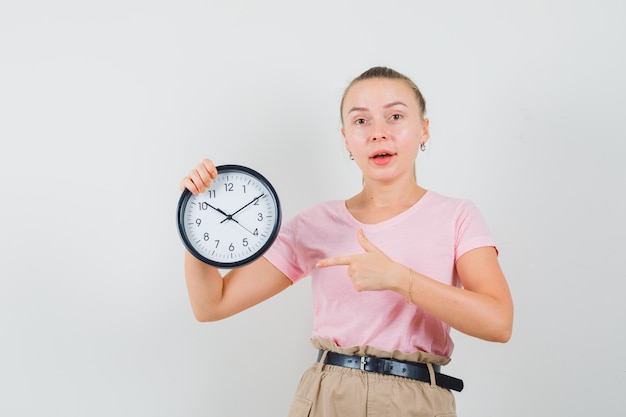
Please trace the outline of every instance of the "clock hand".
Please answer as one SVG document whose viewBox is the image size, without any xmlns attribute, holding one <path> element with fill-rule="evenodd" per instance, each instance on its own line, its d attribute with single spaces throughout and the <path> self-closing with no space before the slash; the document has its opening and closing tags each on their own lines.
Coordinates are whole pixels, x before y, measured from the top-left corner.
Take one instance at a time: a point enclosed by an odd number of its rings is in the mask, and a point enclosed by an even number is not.
<svg viewBox="0 0 626 417">
<path fill-rule="evenodd" d="M 230 216 L 230 220 L 232 220 L 252 235 L 254 235 L 254 233 L 235 219 L 231 217 Z M 226 218 L 225 220 L 227 220 Z"/>
<path fill-rule="evenodd" d="M 265 195 L 265 193 L 262 193 L 262 194 L 256 197 L 251 201 L 236 211 L 230 215 L 227 215 L 227 218 L 221 221 L 220 223 L 222 223 L 226 221 L 227 220 L 234 220 L 233 217 L 233 216 L 241 211 Z"/>
<path fill-rule="evenodd" d="M 208 203 L 204 202 L 203 204 L 205 204 L 211 208 L 224 215 L 226 217 L 225 221 L 226 220 L 232 216 L 226 213 L 222 210 L 219 208 L 217 208 Z"/>
<path fill-rule="evenodd" d="M 226 216 L 226 218 L 220 223 L 222 223 L 227 220 L 232 220 L 240 226 L 251 234 L 253 235 L 254 233 L 244 226 L 242 224 L 232 217 L 234 214 L 233 215 L 229 215 L 219 208 L 217 208 L 208 203 L 203 203 L 206 204 L 213 209 Z M 243 208 L 252 203 L 248 203 L 248 204 L 238 211 L 242 210 Z M 254 201 L 262 196 L 262 195 L 253 200 Z"/>
</svg>

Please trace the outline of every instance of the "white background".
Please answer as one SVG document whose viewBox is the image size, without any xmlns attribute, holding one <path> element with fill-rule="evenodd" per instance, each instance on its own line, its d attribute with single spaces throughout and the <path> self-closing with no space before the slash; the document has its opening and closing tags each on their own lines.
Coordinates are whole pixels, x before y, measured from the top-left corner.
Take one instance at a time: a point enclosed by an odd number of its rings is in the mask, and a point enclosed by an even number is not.
<svg viewBox="0 0 626 417">
<path fill-rule="evenodd" d="M 626 4 L 622 1 L 313 1 L 58 1 L 3 1 L 0 7 L 0 260 L 0 416 L 285 416 L 298 380 L 316 356 L 308 341 L 311 328 L 309 280 L 295 286 L 276 297 L 224 322 L 203 324 L 193 321 L 182 273 L 183 250 L 174 225 L 179 181 L 202 157 L 254 167 L 270 179 L 281 195 L 285 219 L 318 201 L 347 198 L 359 190 L 360 176 L 342 146 L 338 107 L 346 83 L 372 65 L 388 65 L 414 78 L 426 97 L 431 126 L 429 149 L 418 157 L 418 179 L 423 186 L 447 195 L 472 199 L 479 206 L 497 240 L 516 306 L 514 336 L 508 344 L 491 344 L 455 333 L 456 351 L 446 373 L 464 378 L 467 388 L 457 396 L 459 416 L 618 415 L 626 405 L 626 326 L 624 252 L 626 101 Z"/>
</svg>

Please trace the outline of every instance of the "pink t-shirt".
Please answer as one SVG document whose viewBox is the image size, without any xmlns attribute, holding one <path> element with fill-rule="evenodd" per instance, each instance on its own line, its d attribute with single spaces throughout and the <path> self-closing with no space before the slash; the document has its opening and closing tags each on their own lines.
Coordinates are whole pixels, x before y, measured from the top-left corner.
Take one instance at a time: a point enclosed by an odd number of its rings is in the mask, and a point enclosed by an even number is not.
<svg viewBox="0 0 626 417">
<path fill-rule="evenodd" d="M 377 224 L 363 224 L 356 220 L 347 209 L 344 201 L 328 201 L 306 209 L 283 225 L 276 241 L 264 256 L 294 282 L 309 275 L 312 279 L 314 319 L 312 337 L 330 339 L 340 347 L 369 346 L 390 352 L 397 350 L 407 353 L 420 351 L 450 358 L 454 345 L 450 337 L 448 325 L 412 304 L 408 304 L 403 296 L 393 291 L 370 291 L 356 292 L 349 278 L 346 265 L 316 269 L 316 262 L 327 257 L 363 253 L 356 236 L 358 228 L 362 228 L 369 240 L 395 261 L 405 265 L 429 277 L 449 285 L 460 285 L 455 269 L 455 261 L 468 250 L 484 246 L 495 246 L 495 242 L 481 214 L 472 202 L 444 196 L 429 190 L 418 202 L 401 214 Z"/>
</svg>

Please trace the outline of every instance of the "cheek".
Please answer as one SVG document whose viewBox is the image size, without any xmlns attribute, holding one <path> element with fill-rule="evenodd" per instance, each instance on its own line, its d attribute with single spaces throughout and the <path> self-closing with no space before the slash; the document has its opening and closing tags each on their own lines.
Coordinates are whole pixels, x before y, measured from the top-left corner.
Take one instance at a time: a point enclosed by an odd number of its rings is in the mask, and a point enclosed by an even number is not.
<svg viewBox="0 0 626 417">
<path fill-rule="evenodd" d="M 368 141 L 367 140 L 369 136 L 369 130 L 365 127 L 358 128 L 352 127 L 344 129 L 344 134 L 343 136 L 346 142 L 352 144 L 361 144 Z"/>
<path fill-rule="evenodd" d="M 396 137 L 400 138 L 399 145 L 407 152 L 417 155 L 419 150 L 421 137 L 415 134 L 415 130 L 408 130 L 403 134 Z"/>
<path fill-rule="evenodd" d="M 359 144 L 363 142 L 361 138 L 352 130 L 345 130 L 343 136 L 344 141 L 346 148 L 350 148 L 351 149 L 355 148 L 360 145 Z"/>
<path fill-rule="evenodd" d="M 345 146 L 348 152 L 352 153 L 355 159 L 359 159 L 359 155 L 367 153 L 366 148 L 366 141 L 355 139 L 357 138 L 350 138 L 345 141 Z"/>
<path fill-rule="evenodd" d="M 412 126 L 411 127 L 407 127 L 398 132 L 397 137 L 402 139 L 403 143 L 410 145 L 416 143 L 419 145 L 422 135 L 420 130 Z"/>
</svg>

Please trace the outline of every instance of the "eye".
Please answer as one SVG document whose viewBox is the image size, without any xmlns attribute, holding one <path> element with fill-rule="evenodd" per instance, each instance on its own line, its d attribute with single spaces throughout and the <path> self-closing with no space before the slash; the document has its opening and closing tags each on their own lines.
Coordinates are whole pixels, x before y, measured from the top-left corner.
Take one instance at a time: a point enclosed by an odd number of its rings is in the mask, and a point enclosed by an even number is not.
<svg viewBox="0 0 626 417">
<path fill-rule="evenodd" d="M 361 125 L 366 123 L 366 120 L 363 118 L 359 118 L 354 121 L 354 123 L 357 125 Z"/>
<path fill-rule="evenodd" d="M 399 114 L 394 114 L 390 117 L 391 119 L 392 120 L 399 120 L 403 117 Z"/>
</svg>

